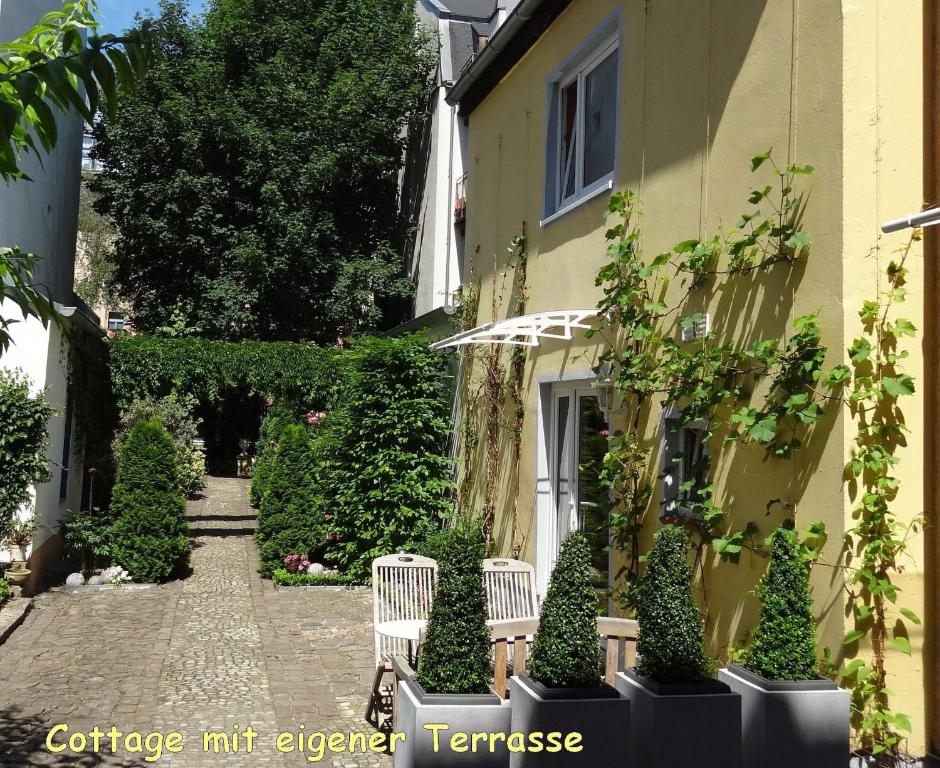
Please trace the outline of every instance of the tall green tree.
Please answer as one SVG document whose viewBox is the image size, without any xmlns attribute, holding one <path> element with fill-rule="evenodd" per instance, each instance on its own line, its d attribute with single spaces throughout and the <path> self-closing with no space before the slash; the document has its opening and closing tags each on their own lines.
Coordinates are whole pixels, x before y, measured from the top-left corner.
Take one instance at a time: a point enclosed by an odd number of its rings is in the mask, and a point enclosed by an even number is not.
<svg viewBox="0 0 940 768">
<path fill-rule="evenodd" d="M 76 111 L 91 123 L 99 109 L 112 115 L 118 101 L 118 84 L 127 92 L 132 92 L 136 78 L 146 70 L 149 54 L 147 29 L 132 31 L 121 38 L 110 35 L 98 36 L 95 0 L 77 0 L 63 3 L 60 9 L 47 14 L 22 36 L 10 42 L 0 42 L 0 182 L 29 181 L 19 165 L 25 153 L 41 154 L 52 150 L 58 139 L 57 113 Z M 23 318 L 36 317 L 45 324 L 55 317 L 52 303 L 33 283 L 33 270 L 39 255 L 24 253 L 13 244 L 0 245 L 0 303 L 7 299 L 17 305 Z M 18 319 L 0 315 L 0 356 L 10 345 L 10 328 Z"/>
<path fill-rule="evenodd" d="M 428 84 L 428 53 L 419 36 L 411 0 L 211 0 L 205 19 L 193 19 L 182 0 L 163 0 L 155 23 L 156 59 L 143 87 L 99 127 L 99 155 L 108 169 L 97 179 L 101 211 L 111 215 L 118 227 L 116 283 L 134 306 L 135 327 L 150 333 L 183 314 L 187 325 L 213 338 L 307 339 L 332 343 L 338 335 L 371 329 L 394 319 L 383 312 L 410 292 L 397 246 L 397 181 L 403 155 L 403 135 Z"/>
</svg>

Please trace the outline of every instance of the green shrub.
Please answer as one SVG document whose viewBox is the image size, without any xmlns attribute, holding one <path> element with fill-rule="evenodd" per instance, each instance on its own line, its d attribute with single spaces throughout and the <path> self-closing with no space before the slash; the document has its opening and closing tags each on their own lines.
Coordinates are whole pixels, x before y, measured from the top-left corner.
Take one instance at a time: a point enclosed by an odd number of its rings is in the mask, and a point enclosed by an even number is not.
<svg viewBox="0 0 940 768">
<path fill-rule="evenodd" d="M 425 337 L 415 336 L 360 340 L 346 356 L 344 378 L 340 388 L 340 409 L 327 415 L 326 429 L 333 454 L 324 480 L 331 512 L 335 512 L 335 540 L 328 549 L 330 560 L 339 563 L 342 570 L 359 578 L 369 577 L 372 558 L 413 546 L 438 530 L 452 507 L 449 497 L 452 466 L 448 453 L 451 400 L 447 386 L 448 378 L 444 356 L 429 350 Z"/>
<path fill-rule="evenodd" d="M 757 586 L 757 595 L 761 602 L 760 620 L 751 645 L 745 655 L 744 665 L 753 672 L 770 680 L 783 681 L 810 680 L 818 675 L 817 648 L 812 600 L 808 580 L 808 569 L 800 553 L 795 532 L 779 527 L 772 535 L 770 565 Z"/>
<path fill-rule="evenodd" d="M 415 545 L 413 549 L 414 553 L 426 557 L 439 561 L 445 558 L 450 550 L 459 543 L 464 534 L 462 527 L 475 527 L 479 532 L 483 528 L 475 522 L 463 522 L 459 526 L 446 528 L 431 534 L 425 539 Z"/>
<path fill-rule="evenodd" d="M 59 532 L 63 539 L 63 546 L 66 557 L 78 561 L 86 578 L 91 575 L 98 559 L 108 558 L 111 553 L 111 543 L 112 539 L 111 522 L 108 516 L 96 510 L 89 512 L 81 512 L 73 514 L 60 523 Z"/>
<path fill-rule="evenodd" d="M 597 629 L 597 596 L 591 581 L 591 554 L 587 539 L 581 533 L 571 533 L 564 541 L 551 577 L 551 581 L 542 607 L 539 625 L 531 650 L 528 672 L 533 679 L 550 688 L 588 688 L 600 686 L 600 639 Z"/>
<path fill-rule="evenodd" d="M 256 538 L 259 544 L 262 563 L 261 573 L 269 577 L 288 554 L 301 554 L 310 558 L 324 546 L 327 535 L 327 527 L 324 518 L 324 501 L 317 491 L 317 475 L 318 457 L 315 443 L 306 427 L 296 424 L 288 427 L 282 434 L 270 472 L 269 486 L 261 500 Z"/>
<path fill-rule="evenodd" d="M 11 592 L 11 586 L 9 582 L 2 578 L 0 578 L 0 607 L 10 598 Z"/>
<path fill-rule="evenodd" d="M 661 683 L 700 683 L 709 677 L 709 662 L 705 652 L 701 616 L 693 594 L 693 573 L 688 560 L 688 534 L 683 528 L 669 525 L 663 528 L 656 534 L 654 545 L 648 557 L 647 568 L 638 586 L 639 602 L 637 614 L 639 629 L 637 648 L 639 659 L 636 670 L 639 674 Z"/>
<path fill-rule="evenodd" d="M 258 509 L 265 494 L 269 487 L 271 473 L 276 453 L 276 445 L 284 431 L 290 426 L 298 423 L 298 417 L 292 408 L 284 404 L 275 404 L 262 421 L 256 449 L 257 459 L 253 469 L 249 497 L 250 504 Z"/>
<path fill-rule="evenodd" d="M 479 694 L 489 692 L 492 672 L 491 639 L 487 623 L 487 601 L 483 583 L 482 563 L 484 556 L 484 541 L 479 533 L 467 528 L 456 529 L 452 547 L 444 553 L 439 563 L 438 579 L 417 675 L 418 682 L 430 693 L 459 694 Z"/>
<path fill-rule="evenodd" d="M 48 439 L 47 424 L 53 412 L 41 393 L 31 396 L 27 377 L 19 371 L 11 371 L 3 369 L 0 373 L 0 477 L 0 541 L 9 533 L 17 507 L 30 501 L 30 489 L 35 484 L 48 481 L 50 477 L 46 452 Z"/>
<path fill-rule="evenodd" d="M 122 448 L 118 469 L 118 475 L 112 498 L 112 512 L 116 518 L 112 531 L 111 548 L 114 562 L 126 569 L 137 582 L 166 581 L 178 567 L 188 562 L 190 551 L 187 522 L 185 518 L 185 500 L 179 491 L 175 451 L 172 440 L 160 423 L 155 421 L 141 421 L 133 428 Z"/>
<path fill-rule="evenodd" d="M 274 569 L 273 576 L 274 582 L 281 586 L 355 586 L 363 583 L 345 574 L 328 572 L 318 574 L 302 573 L 292 573 L 283 568 Z"/>
<path fill-rule="evenodd" d="M 198 402 L 191 396 L 179 395 L 175 392 L 161 399 L 143 398 L 135 400 L 122 412 L 120 426 L 114 442 L 115 459 L 119 462 L 121 449 L 129 433 L 139 421 L 159 421 L 172 438 L 177 458 L 177 473 L 180 489 L 187 495 L 195 494 L 204 487 L 205 463 L 204 453 L 193 445 L 193 441 L 198 437 L 199 423 L 193 414 Z"/>
</svg>

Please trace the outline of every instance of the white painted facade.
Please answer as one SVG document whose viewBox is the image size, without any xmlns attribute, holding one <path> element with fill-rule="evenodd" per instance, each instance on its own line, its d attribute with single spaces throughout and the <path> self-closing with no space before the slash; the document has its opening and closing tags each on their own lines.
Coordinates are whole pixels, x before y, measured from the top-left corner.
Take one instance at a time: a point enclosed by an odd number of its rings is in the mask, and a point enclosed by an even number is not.
<svg viewBox="0 0 940 768">
<path fill-rule="evenodd" d="M 83 124 L 81 117 L 71 115 L 59 119 L 59 142 L 54 150 L 40 159 L 33 155 L 24 157 L 21 166 L 30 179 L 0 184 L 0 244 L 18 247 L 41 257 L 35 273 L 36 284 L 53 300 L 67 307 L 75 306 L 73 283 L 77 227 Z M 53 324 L 45 329 L 39 321 L 31 319 L 12 326 L 13 344 L 0 359 L 0 367 L 21 370 L 29 377 L 33 393 L 43 391 L 55 412 L 48 425 L 49 438 L 48 455 L 52 479 L 33 490 L 35 513 L 43 527 L 34 540 L 35 550 L 54 534 L 59 521 L 68 509 L 77 510 L 81 499 L 82 474 L 81 457 L 74 455 L 73 430 L 66 420 L 68 404 L 68 343 L 62 330 Z M 0 0 L 0 40 L 8 41 L 16 38 L 36 23 L 43 14 L 60 7 L 58 0 Z M 0 309 L 5 317 L 18 317 L 18 307 L 5 304 Z M 9 554 L 0 551 L 0 559 L 9 560 Z"/>
</svg>

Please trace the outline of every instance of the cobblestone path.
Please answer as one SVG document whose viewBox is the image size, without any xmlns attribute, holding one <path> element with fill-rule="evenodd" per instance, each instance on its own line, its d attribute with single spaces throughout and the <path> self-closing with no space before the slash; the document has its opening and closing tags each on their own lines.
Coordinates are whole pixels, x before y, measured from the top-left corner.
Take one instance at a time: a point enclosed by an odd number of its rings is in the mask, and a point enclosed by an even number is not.
<svg viewBox="0 0 940 768">
<path fill-rule="evenodd" d="M 371 611 L 369 590 L 276 590 L 257 576 L 257 551 L 253 540 L 254 516 L 247 503 L 247 482 L 209 477 L 205 498 L 191 503 L 189 513 L 194 539 L 191 575 L 182 581 L 140 592 L 109 591 L 74 594 L 52 591 L 37 598 L 35 611 L 0 649 L 0 768 L 35 766 L 132 766 L 165 765 L 171 768 L 333 766 L 340 768 L 390 768 L 390 758 L 352 753 L 328 755 L 314 764 L 309 753 L 278 754 L 274 745 L 277 732 L 372 731 L 362 719 L 372 676 Z M 117 754 L 52 754 L 45 749 L 46 733 L 57 723 L 68 723 L 70 733 L 114 726 L 123 732 L 180 731 L 184 736 L 184 751 L 150 763 L 121 749 Z M 250 726 L 258 734 L 251 755 L 244 751 L 218 754 L 203 752 L 203 731 L 242 733 Z"/>
</svg>

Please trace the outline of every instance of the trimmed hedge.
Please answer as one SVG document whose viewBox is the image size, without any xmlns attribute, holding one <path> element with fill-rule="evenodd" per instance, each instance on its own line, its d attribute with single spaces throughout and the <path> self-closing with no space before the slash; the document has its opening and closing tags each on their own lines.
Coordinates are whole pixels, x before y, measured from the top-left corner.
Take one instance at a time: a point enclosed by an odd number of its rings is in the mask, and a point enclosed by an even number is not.
<svg viewBox="0 0 940 768">
<path fill-rule="evenodd" d="M 318 574 L 302 573 L 292 573 L 283 568 L 274 570 L 273 581 L 280 586 L 357 586 L 363 583 L 343 574 L 328 572 Z"/>
<path fill-rule="evenodd" d="M 11 592 L 11 584 L 6 580 L 0 577 L 0 607 L 9 599 Z"/>
<path fill-rule="evenodd" d="M 324 490 L 334 522 L 334 537 L 327 551 L 328 559 L 355 578 L 369 578 L 372 559 L 403 549 L 410 549 L 436 531 L 452 509 L 450 497 L 452 463 L 447 452 L 451 429 L 451 402 L 445 356 L 429 350 L 427 339 L 421 334 L 403 337 L 362 339 L 356 342 L 344 361 L 345 375 L 339 398 L 340 407 L 327 415 L 324 433 L 332 454 L 324 476 Z"/>
<path fill-rule="evenodd" d="M 249 496 L 249 500 L 252 506 L 259 507 L 262 499 L 270 484 L 270 478 L 276 453 L 276 445 L 284 431 L 290 426 L 298 421 L 295 410 L 285 404 L 281 403 L 273 406 L 262 421 L 257 444 L 257 457 L 252 474 L 252 479 Z"/>
<path fill-rule="evenodd" d="M 550 688 L 587 688 L 600 687 L 600 639 L 597 629 L 597 595 L 591 582 L 591 555 L 588 541 L 582 533 L 571 533 L 565 539 L 553 570 L 549 587 L 542 607 L 538 629 L 532 646 L 527 673 L 535 680 Z"/>
<path fill-rule="evenodd" d="M 233 394 L 270 396 L 279 401 L 308 404 L 328 402 L 336 382 L 342 350 L 302 343 L 274 342 L 226 342 L 197 338 L 166 338 L 127 335 L 110 342 L 111 373 L 114 393 L 119 405 L 123 408 L 136 399 L 164 397 L 174 391 L 191 395 L 202 401 L 215 402 Z"/>
<path fill-rule="evenodd" d="M 693 594 L 693 572 L 688 560 L 689 541 L 687 532 L 678 526 L 670 525 L 663 528 L 656 534 L 654 545 L 648 557 L 647 568 L 638 585 L 639 603 L 637 613 L 639 624 L 637 651 L 639 659 L 636 669 L 639 674 L 661 683 L 693 683 L 705 681 L 709 676 L 709 662 L 705 652 L 702 619 Z"/>
<path fill-rule="evenodd" d="M 744 665 L 753 672 L 769 680 L 782 681 L 812 680 L 818 676 L 817 644 L 812 600 L 808 580 L 808 569 L 800 554 L 795 532 L 778 527 L 772 534 L 770 565 L 758 584 L 756 592 L 762 604 L 760 618 L 752 643 L 745 655 Z"/>
<path fill-rule="evenodd" d="M 288 554 L 306 555 L 309 559 L 324 546 L 327 536 L 327 528 L 324 518 L 324 504 L 316 483 L 318 462 L 316 447 L 307 428 L 295 423 L 285 429 L 278 444 L 275 459 L 271 468 L 269 485 L 261 501 L 256 538 L 259 543 L 263 575 L 270 576 Z"/>
<path fill-rule="evenodd" d="M 119 462 L 117 482 L 113 492 L 111 510 L 116 519 L 111 531 L 112 539 L 111 551 L 114 562 L 126 569 L 136 582 L 161 582 L 167 580 L 175 570 L 188 563 L 190 548 L 188 536 L 189 528 L 185 516 L 185 500 L 179 489 L 174 445 L 170 436 L 158 421 L 141 421 L 134 426 L 123 445 Z"/>
<path fill-rule="evenodd" d="M 485 545 L 480 533 L 466 528 L 456 529 L 453 538 L 453 546 L 444 553 L 439 563 L 438 579 L 416 678 L 427 692 L 445 694 L 475 694 L 488 693 L 493 669 L 490 632 L 487 626 L 487 600 L 483 583 L 483 559 L 485 555 Z"/>
</svg>

